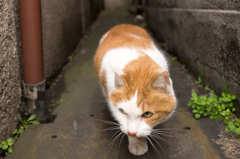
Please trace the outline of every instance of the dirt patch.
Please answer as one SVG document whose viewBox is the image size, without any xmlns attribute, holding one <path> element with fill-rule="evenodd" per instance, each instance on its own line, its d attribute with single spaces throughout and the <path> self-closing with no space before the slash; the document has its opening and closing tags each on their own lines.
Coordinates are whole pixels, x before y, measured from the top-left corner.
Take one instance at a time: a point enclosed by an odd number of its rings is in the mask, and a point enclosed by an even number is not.
<svg viewBox="0 0 240 159">
<path fill-rule="evenodd" d="M 222 149 L 226 157 L 230 158 L 231 159 L 239 159 L 240 157 L 240 139 L 239 139 L 237 134 L 232 132 L 226 131 L 222 131 L 219 136 L 220 137 L 219 139 L 214 141 L 214 143 L 221 145 L 222 145 L 221 149 Z"/>
</svg>

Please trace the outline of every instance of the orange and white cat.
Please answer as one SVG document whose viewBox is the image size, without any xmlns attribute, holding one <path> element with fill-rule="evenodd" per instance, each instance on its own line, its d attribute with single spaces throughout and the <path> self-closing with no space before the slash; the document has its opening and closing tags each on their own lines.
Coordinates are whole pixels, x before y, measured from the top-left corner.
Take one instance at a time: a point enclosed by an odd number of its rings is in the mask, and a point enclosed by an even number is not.
<svg viewBox="0 0 240 159">
<path fill-rule="evenodd" d="M 108 104 L 114 118 L 118 121 L 120 130 L 128 136 L 129 142 L 129 151 L 135 155 L 142 155 L 148 151 L 147 139 L 151 135 L 154 126 L 168 119 L 174 111 L 176 107 L 176 100 L 172 85 L 172 81 L 169 76 L 168 67 L 167 62 L 161 51 L 157 49 L 147 32 L 143 29 L 137 26 L 126 24 L 122 24 L 114 27 L 104 34 L 101 40 L 94 59 L 95 65 L 95 70 L 98 76 L 108 102 Z"/>
</svg>

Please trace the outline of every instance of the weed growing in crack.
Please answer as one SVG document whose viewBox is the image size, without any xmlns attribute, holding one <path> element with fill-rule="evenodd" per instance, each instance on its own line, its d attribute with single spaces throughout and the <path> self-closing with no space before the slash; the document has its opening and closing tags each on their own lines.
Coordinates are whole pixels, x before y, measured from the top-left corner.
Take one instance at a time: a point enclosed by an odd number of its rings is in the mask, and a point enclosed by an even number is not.
<svg viewBox="0 0 240 159">
<path fill-rule="evenodd" d="M 14 130 L 13 134 L 13 138 L 8 138 L 7 141 L 2 141 L 0 144 L 0 151 L 2 148 L 3 153 L 8 154 L 6 153 L 11 153 L 13 152 L 13 148 L 12 148 L 14 143 L 16 142 L 19 137 L 30 124 L 34 124 L 37 125 L 41 123 L 35 120 L 36 116 L 37 115 L 32 115 L 26 120 L 27 119 L 22 119 L 20 116 L 19 120 L 20 124 L 20 128 L 15 130 Z"/>
<path fill-rule="evenodd" d="M 199 75 L 197 80 L 198 81 L 194 82 L 200 86 L 204 86 L 205 84 L 204 79 L 205 65 L 205 55 L 204 53 L 202 60 L 202 69 L 201 76 Z"/>
<path fill-rule="evenodd" d="M 175 57 L 173 57 L 168 61 L 172 62 L 176 62 L 177 61 L 177 57 L 173 56 Z"/>
</svg>

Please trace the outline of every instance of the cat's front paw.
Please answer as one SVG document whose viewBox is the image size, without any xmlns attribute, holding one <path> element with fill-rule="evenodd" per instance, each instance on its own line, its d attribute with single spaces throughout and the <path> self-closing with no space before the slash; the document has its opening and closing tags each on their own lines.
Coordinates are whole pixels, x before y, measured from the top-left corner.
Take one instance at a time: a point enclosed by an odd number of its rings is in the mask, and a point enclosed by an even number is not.
<svg viewBox="0 0 240 159">
<path fill-rule="evenodd" d="M 142 141 L 138 140 L 140 141 L 130 144 L 129 145 L 129 151 L 134 155 L 141 155 L 145 154 L 148 150 L 148 146 L 146 141 Z"/>
</svg>

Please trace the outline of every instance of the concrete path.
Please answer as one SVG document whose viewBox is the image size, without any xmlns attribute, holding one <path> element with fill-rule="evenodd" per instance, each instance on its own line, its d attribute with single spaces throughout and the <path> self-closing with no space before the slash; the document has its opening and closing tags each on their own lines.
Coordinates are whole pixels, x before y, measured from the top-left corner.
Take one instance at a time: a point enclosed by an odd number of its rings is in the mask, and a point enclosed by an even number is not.
<svg viewBox="0 0 240 159">
<path fill-rule="evenodd" d="M 100 37 L 109 29 L 113 26 L 120 23 L 133 23 L 133 17 L 128 14 L 126 10 L 117 10 L 113 11 L 104 11 L 95 22 L 93 26 L 90 35 L 83 41 L 80 49 L 74 59 L 63 73 L 59 87 L 63 88 L 58 100 L 60 103 L 53 113 L 58 115 L 53 123 L 37 125 L 29 127 L 21 136 L 14 147 L 14 153 L 5 157 L 8 159 L 118 159 L 133 159 L 137 158 L 142 159 L 154 159 L 158 158 L 165 159 L 215 159 L 224 158 L 219 147 L 212 142 L 212 139 L 217 139 L 219 133 L 224 127 L 217 121 L 206 119 L 195 120 L 192 115 L 191 110 L 187 105 L 190 97 L 192 86 L 178 64 L 171 64 L 171 75 L 174 83 L 174 87 L 178 100 L 178 105 L 177 112 L 170 120 L 159 126 L 166 129 L 167 133 L 172 137 L 160 136 L 165 140 L 158 140 L 159 146 L 155 141 L 154 144 L 158 152 L 156 152 L 149 142 L 150 149 L 148 153 L 139 157 L 131 155 L 128 150 L 127 137 L 124 137 L 120 145 L 119 140 L 107 149 L 114 132 L 102 131 L 110 125 L 102 123 L 97 119 L 113 121 L 108 111 L 107 106 L 93 68 L 93 57 L 97 47 Z"/>
</svg>

